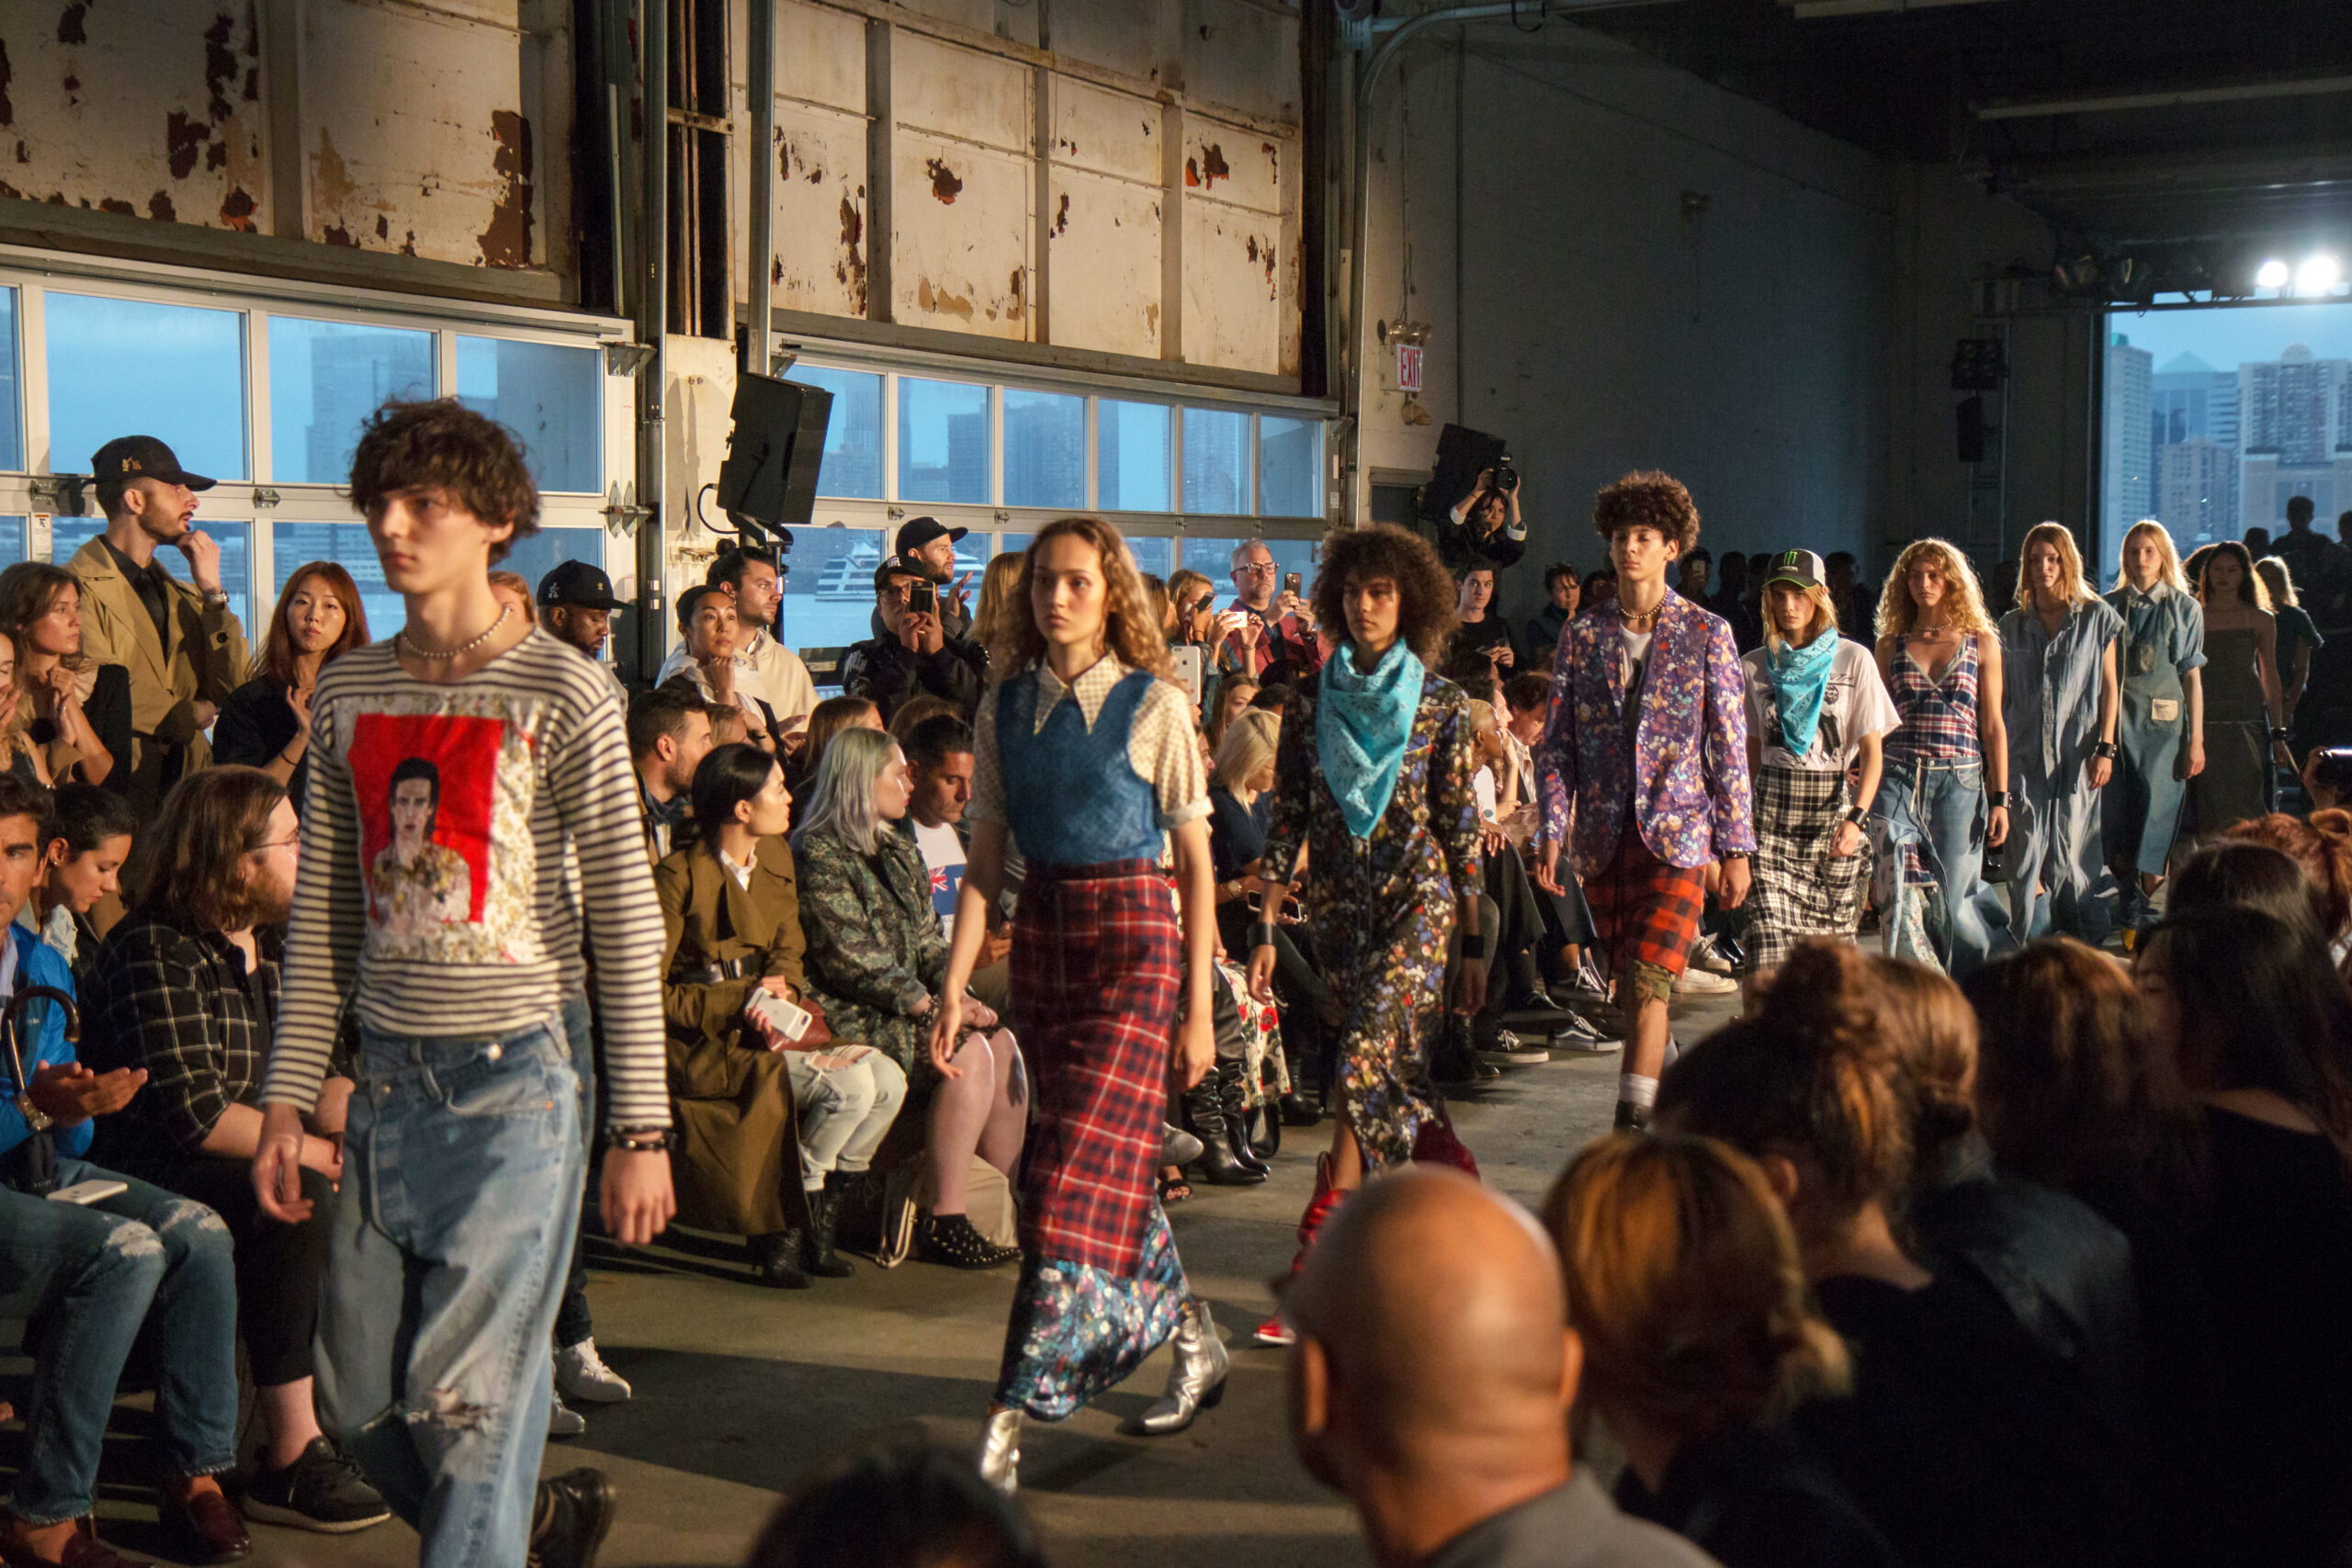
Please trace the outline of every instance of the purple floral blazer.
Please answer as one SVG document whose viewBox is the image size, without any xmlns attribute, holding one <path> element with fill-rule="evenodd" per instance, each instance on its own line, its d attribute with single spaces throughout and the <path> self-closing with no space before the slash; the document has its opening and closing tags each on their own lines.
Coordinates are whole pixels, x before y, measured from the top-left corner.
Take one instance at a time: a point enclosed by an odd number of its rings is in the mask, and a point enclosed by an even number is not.
<svg viewBox="0 0 2352 1568">
<path fill-rule="evenodd" d="M 1756 847 L 1747 759 L 1745 684 L 1728 623 L 1669 591 L 1657 616 L 1631 749 L 1623 715 L 1625 685 L 1618 618 L 1611 601 L 1578 615 L 1563 627 L 1545 729 L 1534 750 L 1545 842 L 1563 844 L 1580 876 L 1609 866 L 1619 851 L 1629 795 L 1641 840 L 1658 860 L 1687 869 Z"/>
</svg>

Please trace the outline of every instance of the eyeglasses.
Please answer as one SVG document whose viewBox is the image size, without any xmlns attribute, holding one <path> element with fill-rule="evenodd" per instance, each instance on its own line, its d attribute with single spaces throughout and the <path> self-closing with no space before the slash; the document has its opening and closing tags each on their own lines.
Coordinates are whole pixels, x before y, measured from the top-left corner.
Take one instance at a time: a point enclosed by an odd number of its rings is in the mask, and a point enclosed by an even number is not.
<svg viewBox="0 0 2352 1568">
<path fill-rule="evenodd" d="M 1265 574 L 1272 575 L 1278 570 L 1276 563 L 1271 560 L 1247 563 L 1234 569 L 1236 573 Z"/>
<path fill-rule="evenodd" d="M 299 854 L 300 849 L 300 834 L 284 839 L 266 840 L 255 848 L 254 852 L 276 849 L 285 849 Z"/>
</svg>

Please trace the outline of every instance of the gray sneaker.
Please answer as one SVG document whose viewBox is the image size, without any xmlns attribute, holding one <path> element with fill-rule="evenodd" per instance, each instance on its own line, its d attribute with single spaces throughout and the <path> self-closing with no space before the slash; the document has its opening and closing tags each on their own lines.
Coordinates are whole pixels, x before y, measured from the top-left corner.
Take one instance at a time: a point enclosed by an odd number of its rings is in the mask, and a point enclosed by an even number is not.
<svg viewBox="0 0 2352 1568">
<path fill-rule="evenodd" d="M 1524 1042 L 1510 1030 L 1498 1031 L 1494 1044 L 1478 1050 L 1477 1056 L 1481 1062 L 1498 1067 L 1517 1067 L 1542 1065 L 1549 1061 L 1549 1050 Z"/>
<path fill-rule="evenodd" d="M 1578 1055 L 1600 1055 L 1618 1053 L 1623 1047 L 1623 1040 L 1606 1037 L 1583 1018 L 1577 1017 L 1553 1030 L 1549 1043 L 1552 1049 Z"/>
</svg>

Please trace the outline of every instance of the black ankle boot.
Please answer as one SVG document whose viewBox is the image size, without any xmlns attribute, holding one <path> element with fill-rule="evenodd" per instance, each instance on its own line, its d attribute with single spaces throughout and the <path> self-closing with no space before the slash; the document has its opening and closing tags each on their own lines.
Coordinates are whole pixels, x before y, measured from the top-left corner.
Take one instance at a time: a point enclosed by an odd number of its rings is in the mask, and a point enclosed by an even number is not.
<svg viewBox="0 0 2352 1568">
<path fill-rule="evenodd" d="M 926 1260 L 966 1269 L 989 1269 L 1022 1258 L 1019 1247 L 1000 1247 L 985 1238 L 963 1213 L 927 1216 L 919 1223 L 916 1236 L 916 1251 Z"/>
<path fill-rule="evenodd" d="M 1265 1170 L 1243 1164 L 1235 1156 L 1233 1139 L 1226 1125 L 1219 1071 L 1215 1068 L 1197 1085 L 1183 1093 L 1185 1117 L 1204 1147 L 1195 1165 L 1203 1179 L 1214 1186 L 1255 1185 L 1266 1179 Z"/>
<path fill-rule="evenodd" d="M 773 1289 L 808 1290 L 812 1281 L 798 1265 L 802 1246 L 802 1233 L 797 1228 L 747 1237 L 747 1251 L 755 1280 Z"/>
<path fill-rule="evenodd" d="M 1250 1137 L 1244 1063 L 1237 1059 L 1220 1062 L 1214 1072 L 1218 1087 L 1222 1122 L 1234 1160 L 1245 1169 L 1253 1172 L 1262 1180 L 1272 1169 L 1254 1151 Z"/>
<path fill-rule="evenodd" d="M 808 1195 L 812 1224 L 802 1239 L 801 1267 L 808 1276 L 835 1279 L 850 1277 L 854 1271 L 853 1264 L 837 1255 L 835 1241 L 845 1179 L 838 1172 L 829 1174 L 824 1189 Z"/>
</svg>

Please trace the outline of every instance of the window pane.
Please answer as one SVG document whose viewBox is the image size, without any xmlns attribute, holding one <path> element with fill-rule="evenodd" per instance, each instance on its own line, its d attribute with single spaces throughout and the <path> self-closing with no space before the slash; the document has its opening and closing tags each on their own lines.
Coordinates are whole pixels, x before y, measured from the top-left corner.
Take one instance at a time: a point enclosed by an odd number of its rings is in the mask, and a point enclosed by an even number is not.
<svg viewBox="0 0 2352 1568">
<path fill-rule="evenodd" d="M 1275 567 L 1271 591 L 1274 596 L 1282 592 L 1289 573 L 1299 573 L 1301 594 L 1311 594 L 1319 559 L 1319 542 L 1306 539 L 1268 538 L 1251 541 L 1238 537 L 1213 537 L 1187 535 L 1182 542 L 1184 565 L 1209 577 L 1221 605 L 1239 597 L 1233 580 L 1232 554 L 1241 543 L 1262 543 L 1273 557 Z"/>
<path fill-rule="evenodd" d="M 1245 414 L 1188 408 L 1183 411 L 1183 489 L 1181 508 L 1190 514 L 1239 514 L 1248 512 L 1246 491 L 1250 417 Z"/>
<path fill-rule="evenodd" d="M 27 519 L 21 515 L 0 516 L 0 569 L 28 560 L 27 532 Z"/>
<path fill-rule="evenodd" d="M 497 568 L 518 572 L 536 591 L 541 580 L 561 561 L 579 560 L 604 568 L 605 533 L 602 528 L 543 527 L 536 534 L 516 543 Z M 401 616 L 387 622 L 386 635 L 404 618 L 404 610 Z M 627 613 L 616 611 L 616 622 Z"/>
<path fill-rule="evenodd" d="M 1146 536 L 1128 534 L 1125 538 L 1137 570 L 1159 576 L 1164 582 L 1176 568 L 1178 540 L 1170 536 Z"/>
<path fill-rule="evenodd" d="M 270 603 L 272 609 L 297 571 L 310 563 L 329 562 L 339 564 L 349 573 L 360 592 L 371 641 L 389 637 L 405 620 L 405 609 L 401 596 L 386 586 L 378 557 L 363 524 L 273 523 L 272 527 L 274 577 Z M 257 649 L 267 633 L 266 626 L 257 629 L 247 625 L 248 638 Z"/>
<path fill-rule="evenodd" d="M 986 504 L 989 499 L 988 389 L 982 386 L 933 381 L 900 377 L 899 388 L 899 496 L 905 501 Z"/>
<path fill-rule="evenodd" d="M 1125 402 L 1104 399 L 1098 403 L 1098 506 L 1104 511 L 1169 512 L 1174 510 L 1171 479 L 1171 409 L 1163 405 Z"/>
<path fill-rule="evenodd" d="M 346 484 L 359 427 L 385 400 L 431 398 L 434 392 L 434 344 L 431 333 L 275 316 L 268 321 L 272 466 L 277 482 Z"/>
<path fill-rule="evenodd" d="M 169 444 L 187 470 L 218 479 L 247 478 L 242 312 L 51 292 L 45 299 L 51 472 L 88 472 L 93 454 L 107 441 L 127 434 L 151 434 Z"/>
<path fill-rule="evenodd" d="M 823 389 L 834 394 L 816 491 L 824 496 L 882 499 L 882 375 L 797 364 L 788 374 L 790 380 Z"/>
<path fill-rule="evenodd" d="M 22 470 L 25 467 L 22 434 L 22 401 L 17 329 L 17 290 L 0 288 L 0 470 Z M 19 554 L 14 558 L 22 559 L 22 519 L 17 520 Z"/>
<path fill-rule="evenodd" d="M 199 513 L 194 525 L 220 545 L 220 584 L 256 651 L 261 642 L 254 634 L 251 615 L 250 523 L 206 517 Z M 51 525 L 51 561 L 64 566 L 84 545 L 105 531 L 103 517 L 56 517 Z M 171 575 L 187 581 L 190 574 L 185 555 L 175 547 L 159 548 L 153 558 Z"/>
<path fill-rule="evenodd" d="M 1259 422 L 1260 513 L 1272 516 L 1311 517 L 1323 515 L 1320 479 L 1322 425 L 1319 421 L 1261 415 Z"/>
<path fill-rule="evenodd" d="M 1004 393 L 1004 502 L 1008 505 L 1078 510 L 1084 506 L 1084 400 L 1083 397 L 1008 389 Z"/>
<path fill-rule="evenodd" d="M 456 345 L 457 395 L 464 404 L 503 423 L 521 440 L 532 477 L 542 491 L 594 493 L 602 491 L 601 432 L 601 362 L 593 348 L 460 335 Z"/>
<path fill-rule="evenodd" d="M 875 608 L 873 575 L 882 558 L 882 531 L 826 526 L 796 529 L 782 602 L 779 640 L 797 649 L 821 648 L 839 649 L 872 637 L 869 623 Z"/>
</svg>

